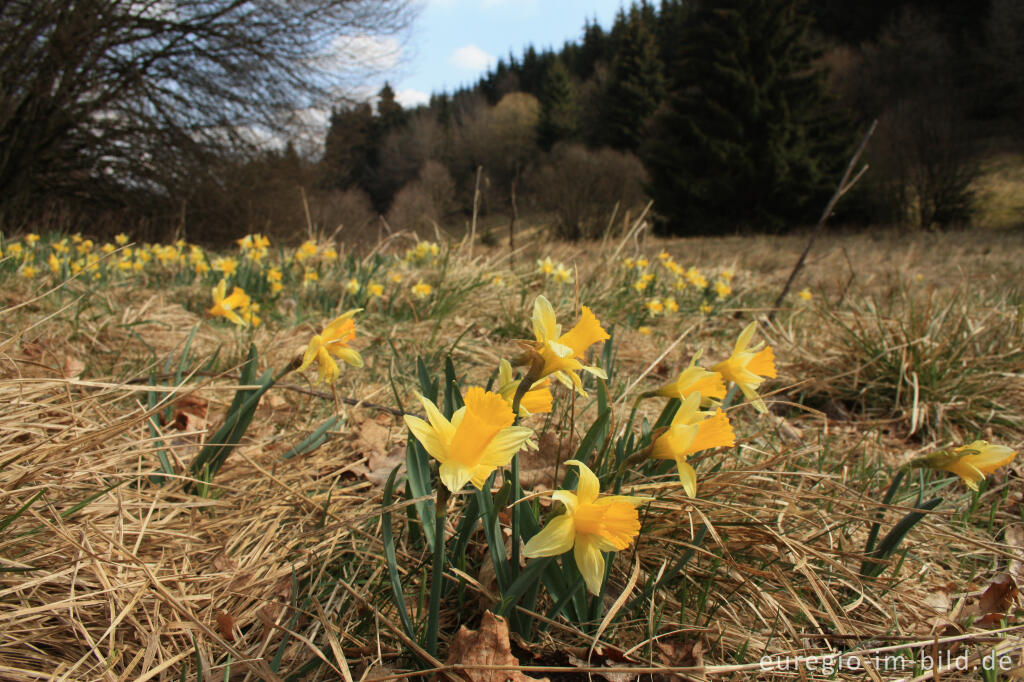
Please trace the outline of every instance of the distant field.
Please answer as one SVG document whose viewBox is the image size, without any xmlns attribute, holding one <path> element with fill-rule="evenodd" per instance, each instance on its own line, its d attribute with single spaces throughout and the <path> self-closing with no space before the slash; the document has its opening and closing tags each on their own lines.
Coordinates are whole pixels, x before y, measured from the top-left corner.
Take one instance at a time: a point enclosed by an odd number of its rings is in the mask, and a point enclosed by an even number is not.
<svg viewBox="0 0 1024 682">
<path fill-rule="evenodd" d="M 641 232 L 603 244 L 551 244 L 522 238 L 522 249 L 425 242 L 400 234 L 359 255 L 321 241 L 285 249 L 253 239 L 223 254 L 177 245 L 101 244 L 59 235 L 4 240 L 0 276 L 0 677 L 6 679 L 395 679 L 433 668 L 483 681 L 488 663 L 538 678 L 583 679 L 589 670 L 608 679 L 863 679 L 866 666 L 876 679 L 914 678 L 931 672 L 921 656 L 942 656 L 941 680 L 977 679 L 987 655 L 1021 665 L 1024 634 L 1016 587 L 1024 582 L 1024 488 L 1017 459 L 983 471 L 978 491 L 968 488 L 955 461 L 933 454 L 978 441 L 1020 451 L 1024 428 L 1024 231 L 1006 229 L 1023 205 L 1024 176 L 1010 163 L 978 185 L 986 230 L 908 235 L 890 231 L 823 236 L 774 319 L 772 305 L 806 241 L 806 236 L 655 239 Z M 522 360 L 513 377 L 523 379 L 539 342 L 532 318 L 539 295 L 550 301 L 563 334 L 590 308 L 608 335 L 579 357 L 608 378 L 581 373 L 585 395 L 553 382 L 551 409 L 520 418 L 536 442 L 477 494 L 469 487 L 439 497 L 438 463 L 410 435 L 400 413 L 426 415 L 415 394 L 436 392 L 437 407 L 449 417 L 474 386 L 500 390 L 499 362 Z M 705 369 L 732 358 L 738 334 L 757 319 L 755 337 L 772 347 L 777 375 L 754 387 L 768 406 L 764 415 L 734 387 L 721 402 L 736 441 L 680 456 L 696 471 L 696 496 L 687 495 L 675 462 L 649 458 L 682 403 L 647 394 L 676 379 L 695 357 Z M 576 456 L 599 476 L 601 492 L 641 496 L 638 533 L 622 550 L 604 555 L 608 569 L 600 598 L 587 593 L 571 552 L 559 561 L 525 557 L 517 543 L 565 511 L 550 495 L 562 485 L 584 497 L 565 462 Z M 509 655 L 457 633 L 461 624 L 477 631 L 484 611 L 503 608 L 514 632 Z M 350 347 L 362 360 L 336 355 L 338 379 L 314 384 L 326 365 L 314 346 L 307 369 L 296 371 L 315 334 L 327 353 Z M 353 308 L 354 337 L 324 327 Z M 610 517 L 599 527 L 576 519 L 576 533 L 612 533 Z M 901 466 L 931 454 L 931 466 L 910 468 L 885 497 Z M 435 533 L 434 503 L 447 510 Z"/>
</svg>

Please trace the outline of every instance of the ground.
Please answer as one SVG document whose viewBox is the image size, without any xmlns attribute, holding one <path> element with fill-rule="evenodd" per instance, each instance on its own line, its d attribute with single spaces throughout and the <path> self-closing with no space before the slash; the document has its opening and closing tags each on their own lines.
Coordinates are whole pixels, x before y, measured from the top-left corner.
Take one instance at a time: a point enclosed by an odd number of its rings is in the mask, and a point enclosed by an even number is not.
<svg viewBox="0 0 1024 682">
<path fill-rule="evenodd" d="M 986 230 L 945 233 L 863 232 L 822 237 L 778 312 L 771 308 L 807 236 L 658 240 L 636 232 L 600 244 L 550 245 L 539 239 L 519 252 L 397 236 L 368 253 L 349 253 L 320 242 L 303 250 L 242 248 L 225 293 L 240 284 L 261 306 L 244 328 L 209 314 L 212 287 L 232 265 L 191 247 L 96 246 L 54 235 L 5 242 L 0 281 L 0 672 L 3 679 L 392 679 L 451 663 L 472 680 L 490 679 L 459 642 L 459 626 L 482 631 L 508 588 L 496 573 L 520 556 L 511 538 L 514 509 L 531 509 L 546 523 L 562 511 L 548 493 L 566 482 L 564 460 L 578 456 L 624 494 L 643 496 L 640 533 L 626 549 L 606 556 L 611 566 L 602 597 L 585 601 L 580 590 L 555 609 L 556 579 L 511 609 L 511 650 L 528 676 L 581 680 L 588 670 L 607 678 L 860 679 L 929 676 L 940 658 L 942 679 L 978 679 L 978 666 L 1021 663 L 1024 644 L 1016 587 L 1024 578 L 1024 487 L 1015 460 L 989 474 L 975 492 L 948 471 L 911 467 L 889 500 L 885 490 L 909 461 L 981 439 L 1019 451 L 1023 429 L 1024 232 Z M 527 500 L 507 509 L 509 490 L 481 497 L 464 488 L 446 502 L 447 562 L 435 562 L 424 536 L 436 478 L 389 474 L 407 461 L 408 433 L 400 411 L 423 415 L 415 395 L 437 379 L 441 396 L 494 385 L 499 360 L 523 358 L 535 336 L 530 319 L 538 294 L 550 299 L 565 330 L 589 307 L 612 337 L 586 355 L 609 379 L 586 378 L 586 396 L 555 386 L 553 412 L 525 417 L 539 449 L 521 451 L 517 466 Z M 674 464 L 643 459 L 667 399 L 637 397 L 676 378 L 700 350 L 705 368 L 727 358 L 740 331 L 753 320 L 774 353 L 778 376 L 757 387 L 770 409 L 763 415 L 736 393 L 725 400 L 736 443 L 690 456 L 699 483 L 695 498 L 684 493 Z M 312 336 L 349 308 L 360 308 L 352 340 L 365 366 L 340 365 L 336 382 L 315 384 L 317 368 L 294 371 Z M 223 466 L 196 473 L 223 423 L 238 421 L 237 402 L 287 368 L 259 401 L 251 424 L 224 431 Z M 460 523 L 475 503 L 492 504 L 505 564 L 493 557 L 483 527 Z M 430 615 L 436 567 L 444 568 L 433 649 Z M 931 500 L 937 505 L 915 524 L 911 509 Z M 560 565 L 570 583 L 575 571 L 569 554 Z M 281 291 L 273 292 L 272 265 L 281 271 Z M 435 466 L 413 446 L 411 462 Z M 875 555 L 865 553 L 876 520 Z M 889 534 L 902 520 L 909 532 Z"/>
</svg>

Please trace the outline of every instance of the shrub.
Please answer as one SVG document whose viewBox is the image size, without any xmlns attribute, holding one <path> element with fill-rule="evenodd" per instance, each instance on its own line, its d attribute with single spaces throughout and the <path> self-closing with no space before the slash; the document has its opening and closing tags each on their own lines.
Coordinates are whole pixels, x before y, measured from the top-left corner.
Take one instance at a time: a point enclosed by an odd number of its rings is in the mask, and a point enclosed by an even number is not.
<svg viewBox="0 0 1024 682">
<path fill-rule="evenodd" d="M 642 164 L 633 154 L 609 149 L 590 150 L 579 144 L 562 144 L 556 146 L 528 184 L 540 207 L 555 214 L 554 234 L 559 238 L 572 239 L 601 237 L 617 205 L 622 212 L 645 201 L 643 186 L 646 181 L 646 174 Z"/>
<path fill-rule="evenodd" d="M 418 179 L 408 184 L 398 192 L 387 215 L 388 222 L 393 228 L 432 232 L 435 224 L 439 225 L 451 214 L 454 204 L 455 185 L 446 167 L 435 161 L 427 161 L 421 170 Z"/>
</svg>

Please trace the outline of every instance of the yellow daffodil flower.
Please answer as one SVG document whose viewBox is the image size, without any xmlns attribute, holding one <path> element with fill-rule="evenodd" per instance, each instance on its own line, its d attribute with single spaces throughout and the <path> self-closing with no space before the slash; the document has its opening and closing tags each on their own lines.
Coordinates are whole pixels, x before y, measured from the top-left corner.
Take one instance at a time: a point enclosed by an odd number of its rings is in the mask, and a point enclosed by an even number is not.
<svg viewBox="0 0 1024 682">
<path fill-rule="evenodd" d="M 403 282 L 403 277 L 402 273 L 395 272 L 388 275 L 391 282 L 397 284 Z"/>
<path fill-rule="evenodd" d="M 557 283 L 564 284 L 570 284 L 573 282 L 572 271 L 567 268 L 563 265 L 559 263 L 554 273 L 554 279 Z"/>
<path fill-rule="evenodd" d="M 667 251 L 663 249 L 658 255 L 659 260 L 663 262 L 667 262 L 667 261 L 671 260 L 671 255 Z"/>
<path fill-rule="evenodd" d="M 316 359 L 318 366 L 318 382 L 333 383 L 340 375 L 339 367 L 333 357 L 338 357 L 352 367 L 363 367 L 363 360 L 360 354 L 347 346 L 356 336 L 355 324 L 352 318 L 362 309 L 352 309 L 338 317 L 325 327 L 322 333 L 312 337 L 303 356 L 302 363 L 297 371 L 302 372 Z"/>
<path fill-rule="evenodd" d="M 983 440 L 979 440 L 953 449 L 932 453 L 919 460 L 919 463 L 934 469 L 957 474 L 970 489 L 977 491 L 979 482 L 997 469 L 1009 464 L 1015 457 L 1017 453 L 1008 447 L 991 444 Z"/>
<path fill-rule="evenodd" d="M 359 280 L 353 277 L 348 282 L 345 287 L 347 292 L 351 295 L 357 294 L 360 288 Z"/>
<path fill-rule="evenodd" d="M 454 413 L 451 420 L 446 419 L 434 403 L 422 395 L 418 396 L 426 412 L 427 421 L 410 415 L 403 417 L 409 430 L 431 456 L 439 462 L 439 475 L 442 482 L 451 492 L 459 492 L 469 481 L 480 490 L 494 469 L 507 465 L 522 447 L 531 447 L 532 429 L 513 425 L 514 416 L 510 406 L 501 395 L 476 387 L 468 388 L 464 398 L 464 406 Z"/>
<path fill-rule="evenodd" d="M 600 322 L 587 306 L 582 306 L 580 320 L 572 329 L 563 334 L 557 320 L 551 303 L 543 296 L 538 296 L 535 302 L 532 320 L 536 341 L 534 347 L 543 360 L 543 367 L 537 379 L 551 375 L 569 388 L 574 388 L 583 395 L 582 381 L 576 372 L 583 370 L 601 378 L 608 378 L 603 370 L 595 366 L 583 366 L 582 361 L 587 350 L 591 345 L 610 338 Z"/>
<path fill-rule="evenodd" d="M 634 282 L 632 286 L 636 291 L 641 292 L 647 288 L 648 284 L 646 280 L 642 279 L 638 279 L 638 280 Z"/>
<path fill-rule="evenodd" d="M 661 314 L 665 311 L 665 307 L 661 300 L 662 299 L 654 298 L 647 301 L 645 305 L 647 310 L 653 317 Z"/>
<path fill-rule="evenodd" d="M 698 288 L 702 289 L 706 288 L 708 284 L 707 280 L 699 271 L 696 267 L 691 267 L 686 271 L 685 276 L 689 283 Z"/>
<path fill-rule="evenodd" d="M 538 271 L 547 277 L 554 274 L 556 266 L 550 257 L 546 257 L 545 259 L 537 261 Z"/>
<path fill-rule="evenodd" d="M 708 315 L 712 313 L 714 308 L 711 304 L 702 304 L 699 308 L 702 314 Z"/>
<path fill-rule="evenodd" d="M 310 258 L 314 257 L 317 252 L 317 245 L 315 241 L 307 240 L 297 250 L 295 254 L 295 260 L 301 263 Z"/>
<path fill-rule="evenodd" d="M 637 328 L 637 332 L 642 335 L 649 336 L 652 334 L 652 329 L 648 326 L 644 325 Z"/>
<path fill-rule="evenodd" d="M 716 371 L 709 371 L 697 364 L 701 354 L 699 351 L 692 360 L 687 368 L 680 373 L 676 380 L 661 387 L 654 393 L 659 396 L 684 400 L 691 394 L 700 393 L 705 407 L 711 405 L 715 401 L 721 401 L 726 396 L 726 388 L 721 374 Z"/>
<path fill-rule="evenodd" d="M 231 258 L 217 258 L 212 267 L 226 277 L 234 275 L 237 273 L 238 262 L 237 259 Z"/>
<path fill-rule="evenodd" d="M 693 392 L 685 399 L 675 415 L 671 424 L 665 432 L 654 441 L 650 457 L 657 459 L 670 459 L 676 461 L 680 479 L 688 496 L 696 498 L 697 482 L 695 470 L 687 461 L 689 455 L 705 450 L 725 446 L 732 447 L 735 443 L 735 436 L 727 416 L 719 409 L 714 414 L 700 411 L 701 393 Z"/>
<path fill-rule="evenodd" d="M 222 279 L 212 290 L 213 306 L 207 310 L 207 315 L 223 317 L 237 325 L 246 326 L 247 322 L 239 313 L 245 314 L 250 306 L 251 300 L 242 288 L 235 286 L 231 295 L 226 295 L 226 280 Z"/>
<path fill-rule="evenodd" d="M 673 313 L 678 312 L 679 308 L 678 304 L 675 298 L 670 296 L 663 299 L 662 303 L 667 314 L 668 313 Z"/>
<path fill-rule="evenodd" d="M 317 271 L 312 269 L 307 269 L 304 271 L 303 280 L 305 285 L 315 282 L 319 280 L 319 275 Z"/>
<path fill-rule="evenodd" d="M 714 287 L 717 297 L 723 299 L 730 295 L 732 291 L 731 287 L 723 280 L 717 280 Z"/>
<path fill-rule="evenodd" d="M 639 533 L 641 528 L 636 506 L 646 500 L 636 497 L 616 495 L 599 498 L 599 481 L 592 471 L 583 463 L 577 460 L 567 460 L 564 464 L 579 467 L 579 482 L 575 493 L 565 490 L 555 490 L 551 497 L 565 506 L 566 512 L 552 519 L 525 544 L 523 555 L 529 558 L 558 556 L 573 548 L 575 561 L 590 593 L 599 595 L 605 572 L 605 560 L 602 552 L 620 551 L 626 548 Z"/>
<path fill-rule="evenodd" d="M 772 346 L 762 346 L 763 342 L 752 348 L 747 348 L 757 329 L 757 322 L 753 321 L 743 330 L 737 340 L 731 356 L 726 360 L 712 367 L 712 371 L 718 372 L 728 381 L 735 383 L 757 410 L 763 413 L 767 412 L 766 406 L 755 390 L 766 378 L 773 378 L 777 376 Z"/>
<path fill-rule="evenodd" d="M 59 272 L 61 264 L 59 260 L 54 253 L 50 253 L 47 262 L 50 269 L 55 274 Z"/>
<path fill-rule="evenodd" d="M 531 385 L 520 401 L 519 412 L 519 417 L 526 417 L 532 414 L 545 413 L 550 413 L 553 405 L 553 399 L 550 389 L 550 380 L 546 378 Z M 499 364 L 499 372 L 498 379 L 499 393 L 511 407 L 517 390 L 521 382 L 513 377 L 511 364 L 506 360 L 502 359 Z"/>
<path fill-rule="evenodd" d="M 797 294 L 800 299 L 804 301 L 808 301 L 812 299 L 813 295 L 809 288 L 805 288 L 801 290 Z"/>
<path fill-rule="evenodd" d="M 129 239 L 128 235 L 124 233 L 120 233 L 115 236 L 115 241 L 117 245 L 123 246 L 128 243 Z"/>
<path fill-rule="evenodd" d="M 323 251 L 322 255 L 325 261 L 329 262 L 333 262 L 339 259 L 338 253 L 333 247 L 329 247 Z"/>
<path fill-rule="evenodd" d="M 30 279 L 35 277 L 39 272 L 38 268 L 32 265 L 25 265 L 22 270 L 22 275 L 26 278 Z"/>
<path fill-rule="evenodd" d="M 384 290 L 383 285 L 378 283 L 370 282 L 367 286 L 367 290 L 371 297 L 379 297 L 383 296 Z"/>
<path fill-rule="evenodd" d="M 649 261 L 646 257 L 642 257 L 636 260 L 636 266 L 641 269 L 645 268 L 649 265 Z"/>
<path fill-rule="evenodd" d="M 432 288 L 430 284 L 420 281 L 411 288 L 412 292 L 417 298 L 424 299 L 430 296 L 432 292 Z"/>
</svg>

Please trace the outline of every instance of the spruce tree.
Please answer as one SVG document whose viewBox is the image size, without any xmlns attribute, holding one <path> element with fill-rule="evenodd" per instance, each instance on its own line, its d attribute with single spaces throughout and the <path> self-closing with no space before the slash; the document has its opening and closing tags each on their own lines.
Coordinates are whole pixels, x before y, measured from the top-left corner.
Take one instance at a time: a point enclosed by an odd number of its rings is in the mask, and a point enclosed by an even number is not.
<svg viewBox="0 0 1024 682">
<path fill-rule="evenodd" d="M 562 59 L 556 59 L 548 69 L 544 85 L 539 99 L 541 108 L 538 126 L 538 142 L 542 149 L 548 150 L 557 142 L 577 138 L 579 131 L 579 112 L 575 92 L 568 69 Z"/>
<path fill-rule="evenodd" d="M 823 91 L 822 74 L 814 69 L 815 53 L 807 41 L 808 19 L 799 0 L 705 0 L 692 18 L 682 40 L 680 62 L 672 65 L 673 80 L 671 97 L 655 118 L 641 153 L 651 177 L 649 189 L 666 231 L 677 233 L 704 233 L 745 227 L 776 230 L 810 218 L 835 178 L 836 165 L 843 162 L 845 137 L 838 132 Z"/>
<path fill-rule="evenodd" d="M 614 52 L 611 81 L 605 94 L 603 112 L 604 142 L 614 148 L 635 151 L 638 147 L 646 119 L 655 112 L 665 95 L 664 70 L 649 14 L 654 11 L 645 3 L 639 7 L 634 4 L 627 19 L 621 16 L 617 19 L 618 30 L 612 33 L 619 37 L 614 42 Z"/>
</svg>

